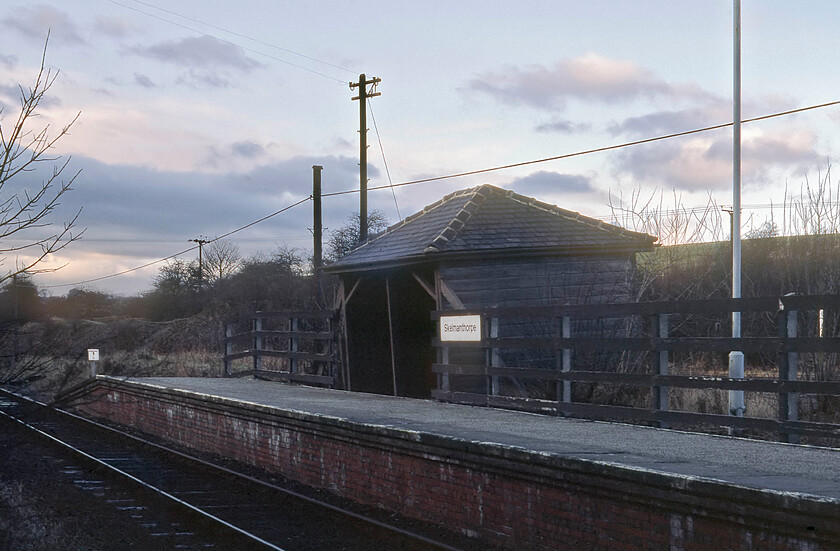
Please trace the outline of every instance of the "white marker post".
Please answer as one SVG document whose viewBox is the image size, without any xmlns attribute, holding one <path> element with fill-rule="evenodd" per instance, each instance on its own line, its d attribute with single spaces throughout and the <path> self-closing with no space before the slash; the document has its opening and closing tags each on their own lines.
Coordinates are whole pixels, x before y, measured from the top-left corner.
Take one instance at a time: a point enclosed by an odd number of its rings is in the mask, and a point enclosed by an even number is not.
<svg viewBox="0 0 840 551">
<path fill-rule="evenodd" d="M 96 369 L 96 364 L 99 360 L 99 349 L 88 349 L 87 351 L 88 355 L 88 359 L 91 364 L 91 377 L 94 378 L 96 377 L 97 367 Z"/>
</svg>

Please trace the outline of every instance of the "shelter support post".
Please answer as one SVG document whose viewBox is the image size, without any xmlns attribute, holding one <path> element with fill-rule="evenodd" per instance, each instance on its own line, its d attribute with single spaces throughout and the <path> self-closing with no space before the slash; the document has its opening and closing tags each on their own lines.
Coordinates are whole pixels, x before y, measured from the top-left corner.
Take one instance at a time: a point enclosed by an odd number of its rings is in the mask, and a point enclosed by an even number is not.
<svg viewBox="0 0 840 551">
<path fill-rule="evenodd" d="M 393 395 L 397 397 L 397 382 L 395 358 L 394 343 L 394 335 L 392 314 L 390 286 L 390 277 L 387 275 L 385 279 L 386 283 L 386 304 L 388 312 L 389 345 L 392 373 L 392 379 Z"/>
</svg>

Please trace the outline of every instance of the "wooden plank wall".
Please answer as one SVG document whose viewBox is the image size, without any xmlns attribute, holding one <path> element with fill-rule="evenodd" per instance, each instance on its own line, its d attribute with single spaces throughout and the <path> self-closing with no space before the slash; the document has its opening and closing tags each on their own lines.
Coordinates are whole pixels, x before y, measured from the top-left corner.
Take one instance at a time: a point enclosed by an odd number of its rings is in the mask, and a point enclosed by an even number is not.
<svg viewBox="0 0 840 551">
<path fill-rule="evenodd" d="M 460 262 L 456 265 L 441 264 L 440 276 L 457 295 L 467 308 L 501 307 L 566 303 L 579 304 L 627 301 L 629 297 L 633 264 L 629 256 L 600 257 L 596 256 L 578 256 L 572 257 L 538 258 L 492 258 L 478 262 Z"/>
</svg>

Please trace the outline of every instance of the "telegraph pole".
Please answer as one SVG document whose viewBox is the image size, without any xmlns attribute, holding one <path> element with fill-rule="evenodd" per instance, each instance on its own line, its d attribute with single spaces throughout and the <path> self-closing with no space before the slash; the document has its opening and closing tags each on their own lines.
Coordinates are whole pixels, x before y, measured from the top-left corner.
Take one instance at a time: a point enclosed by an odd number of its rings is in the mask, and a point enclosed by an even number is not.
<svg viewBox="0 0 840 551">
<path fill-rule="evenodd" d="M 382 79 L 374 77 L 367 81 L 365 74 L 361 74 L 357 83 L 351 81 L 350 86 L 351 89 L 359 88 L 359 95 L 351 99 L 354 100 L 359 100 L 360 110 L 360 215 L 360 226 L 359 237 L 360 243 L 367 240 L 367 232 L 368 228 L 367 215 L 367 142 L 366 135 L 367 131 L 366 114 L 366 105 L 367 99 L 373 97 L 381 95 L 381 93 L 375 91 L 377 85 Z M 372 89 L 368 92 L 367 85 L 372 85 Z"/>
<path fill-rule="evenodd" d="M 199 250 L 199 290 L 203 290 L 203 268 L 202 251 L 203 245 L 209 243 L 209 240 L 203 239 L 199 237 L 199 238 L 189 240 L 189 242 L 194 242 L 198 244 Z"/>
<path fill-rule="evenodd" d="M 312 195 L 313 199 L 313 214 L 314 222 L 313 233 L 314 243 L 313 268 L 316 284 L 316 291 L 320 299 L 323 299 L 321 279 L 321 271 L 323 262 L 322 253 L 322 218 L 321 197 L 322 193 L 321 184 L 321 172 L 324 167 L 317 165 L 313 165 L 313 191 Z"/>
</svg>

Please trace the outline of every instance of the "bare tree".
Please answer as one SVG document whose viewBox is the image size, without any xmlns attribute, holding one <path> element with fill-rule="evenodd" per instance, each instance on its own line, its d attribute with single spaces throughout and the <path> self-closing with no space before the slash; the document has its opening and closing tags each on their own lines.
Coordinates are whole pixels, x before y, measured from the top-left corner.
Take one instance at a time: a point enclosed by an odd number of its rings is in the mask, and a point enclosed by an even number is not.
<svg viewBox="0 0 840 551">
<path fill-rule="evenodd" d="M 215 240 L 205 249 L 204 256 L 204 270 L 206 274 L 207 280 L 211 283 L 221 280 L 237 272 L 243 266 L 243 261 L 238 246 L 227 240 Z"/>
<path fill-rule="evenodd" d="M 60 163 L 61 157 L 52 154 L 57 142 L 67 135 L 72 125 L 78 120 L 80 113 L 57 132 L 51 133 L 50 125 L 38 126 L 39 107 L 58 76 L 58 72 L 45 68 L 46 44 L 34 85 L 27 87 L 19 85 L 20 107 L 15 116 L 10 116 L 0 104 L 0 244 L 0 266 L 11 256 L 15 257 L 14 265 L 0 276 L 0 284 L 20 273 L 33 274 L 56 270 L 38 266 L 50 255 L 59 251 L 80 237 L 74 230 L 80 211 L 54 231 L 43 231 L 53 226 L 52 218 L 62 196 L 69 191 L 80 171 L 64 179 L 70 158 Z M 56 163 L 49 174 L 38 184 L 29 189 L 17 184 L 23 175 L 49 163 Z"/>
<path fill-rule="evenodd" d="M 360 216 L 358 212 L 354 212 L 347 220 L 345 225 L 331 232 L 327 244 L 327 259 L 334 261 L 348 253 L 360 244 Z M 373 235 L 386 229 L 391 224 L 386 216 L 379 210 L 372 210 L 368 215 L 367 219 L 368 225 L 368 236 Z"/>
<path fill-rule="evenodd" d="M 38 122 L 42 102 L 58 76 L 58 72 L 45 67 L 48 36 L 34 84 L 30 87 L 18 86 L 20 106 L 16 113 L 10 113 L 7 106 L 0 104 L 0 264 L 6 273 L 0 273 L 0 284 L 11 285 L 16 306 L 23 285 L 18 279 L 24 280 L 33 274 L 53 271 L 58 268 L 44 268 L 43 261 L 49 256 L 61 250 L 81 236 L 73 231 L 80 212 L 53 230 L 55 213 L 64 194 L 68 192 L 79 173 L 64 178 L 70 159 L 60 162 L 61 157 L 54 154 L 56 143 L 67 135 L 80 114 L 56 132 L 52 132 L 49 124 L 41 126 Z M 0 325 L 0 383 L 32 383 L 56 368 L 52 359 L 59 347 L 24 322 L 15 307 L 13 316 Z M 26 184 L 24 177 L 51 163 L 53 168 L 38 184 Z M 12 259 L 13 266 L 3 266 Z"/>
</svg>

